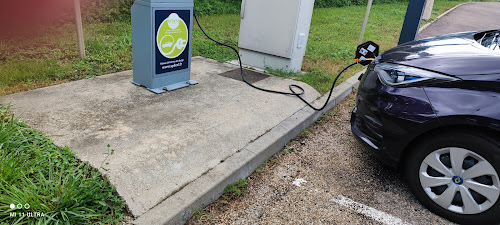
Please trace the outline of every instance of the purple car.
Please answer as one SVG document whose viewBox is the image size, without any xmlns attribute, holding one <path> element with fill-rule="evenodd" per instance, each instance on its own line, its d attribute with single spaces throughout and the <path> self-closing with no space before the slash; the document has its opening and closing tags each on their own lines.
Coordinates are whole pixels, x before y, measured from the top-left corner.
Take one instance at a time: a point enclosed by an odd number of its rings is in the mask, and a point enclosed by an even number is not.
<svg viewBox="0 0 500 225">
<path fill-rule="evenodd" d="M 396 47 L 385 52 L 373 61 L 362 76 L 357 95 L 357 103 L 351 117 L 351 126 L 354 136 L 368 147 L 386 164 L 402 169 L 414 194 L 424 206 L 433 212 L 451 221 L 466 224 L 487 224 L 500 222 L 500 48 L 500 30 L 451 34 L 410 42 Z"/>
</svg>

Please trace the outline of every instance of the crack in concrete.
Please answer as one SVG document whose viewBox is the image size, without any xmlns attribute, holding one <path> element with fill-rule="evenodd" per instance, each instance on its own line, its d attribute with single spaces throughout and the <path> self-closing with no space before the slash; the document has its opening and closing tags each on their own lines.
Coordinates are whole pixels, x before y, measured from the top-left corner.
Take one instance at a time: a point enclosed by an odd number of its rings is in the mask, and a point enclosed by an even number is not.
<svg viewBox="0 0 500 225">
<path fill-rule="evenodd" d="M 248 149 L 247 146 L 257 140 L 263 136 L 267 134 L 276 127 L 280 125 L 282 122 L 287 120 L 291 118 L 297 114 L 299 112 L 307 108 L 307 106 L 300 109 L 276 125 L 271 128 L 266 130 L 264 133 L 253 139 L 246 145 L 242 148 L 233 153 L 227 157 L 221 160 L 218 164 L 213 167 L 212 167 L 203 173 L 199 176 L 184 184 L 179 187 L 162 199 L 152 207 L 148 208 L 144 213 L 133 218 L 136 219 L 145 214 L 150 210 L 161 204 L 169 198 L 181 191 L 187 186 L 189 185 L 198 179 L 209 173 L 211 171 L 218 166 L 226 162 L 226 160 L 232 157 L 236 154 L 241 152 L 241 151 L 245 150 L 255 155 L 257 155 L 258 154 Z"/>
</svg>

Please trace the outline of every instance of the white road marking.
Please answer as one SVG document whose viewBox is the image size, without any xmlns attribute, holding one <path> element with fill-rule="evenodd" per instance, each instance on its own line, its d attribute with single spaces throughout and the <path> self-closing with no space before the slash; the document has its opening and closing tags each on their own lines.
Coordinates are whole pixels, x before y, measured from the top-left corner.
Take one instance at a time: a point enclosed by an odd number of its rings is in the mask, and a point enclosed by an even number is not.
<svg viewBox="0 0 500 225">
<path fill-rule="evenodd" d="M 301 186 L 302 183 L 307 183 L 307 181 L 301 178 L 295 180 L 291 183 L 294 185 L 298 187 L 302 187 Z"/>
<path fill-rule="evenodd" d="M 337 198 L 333 199 L 334 202 L 344 207 L 366 216 L 374 220 L 384 224 L 391 225 L 397 224 L 400 225 L 405 225 L 409 224 L 405 222 L 401 219 L 371 207 L 355 201 L 346 197 L 339 195 Z"/>
</svg>

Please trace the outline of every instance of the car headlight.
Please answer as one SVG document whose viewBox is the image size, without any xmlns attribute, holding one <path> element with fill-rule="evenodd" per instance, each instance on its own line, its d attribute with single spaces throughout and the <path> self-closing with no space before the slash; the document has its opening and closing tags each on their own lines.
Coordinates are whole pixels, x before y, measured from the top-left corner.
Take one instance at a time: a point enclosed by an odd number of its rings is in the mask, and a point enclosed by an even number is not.
<svg viewBox="0 0 500 225">
<path fill-rule="evenodd" d="M 395 87 L 399 87 L 420 86 L 431 83 L 458 81 L 461 80 L 454 77 L 448 76 L 433 72 L 416 68 L 400 65 L 388 63 L 380 63 L 374 66 L 374 70 L 377 74 L 381 82 L 387 85 Z"/>
</svg>

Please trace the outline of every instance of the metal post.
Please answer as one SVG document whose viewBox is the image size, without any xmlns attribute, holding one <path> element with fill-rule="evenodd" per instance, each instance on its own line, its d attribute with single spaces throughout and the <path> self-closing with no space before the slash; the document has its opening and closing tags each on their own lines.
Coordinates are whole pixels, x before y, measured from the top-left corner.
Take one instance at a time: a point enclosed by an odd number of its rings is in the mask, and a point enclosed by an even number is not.
<svg viewBox="0 0 500 225">
<path fill-rule="evenodd" d="M 416 37 L 418 32 L 421 19 L 426 0 L 410 0 L 408 6 L 405 17 L 399 40 L 398 45 L 403 44 L 407 42 L 415 40 Z"/>
<path fill-rule="evenodd" d="M 363 43 L 363 39 L 367 23 L 369 17 L 370 11 L 372 4 L 373 0 L 368 0 L 367 8 L 365 13 L 365 17 L 363 23 L 359 40 L 359 44 Z"/>
<path fill-rule="evenodd" d="M 83 60 L 86 56 L 85 53 L 85 49 L 83 33 L 82 19 L 81 15 L 80 4 L 80 0 L 74 0 L 74 4 L 76 23 L 77 27 L 78 43 L 80 55 L 80 56 Z"/>
<path fill-rule="evenodd" d="M 429 20 L 431 17 L 431 15 L 433 7 L 434 0 L 427 0 L 425 6 L 424 12 L 422 18 L 424 20 Z"/>
</svg>

